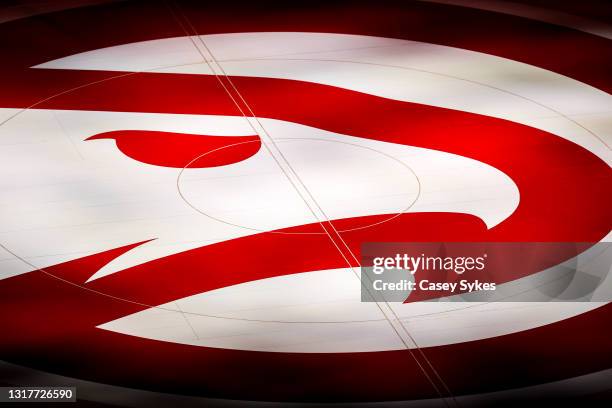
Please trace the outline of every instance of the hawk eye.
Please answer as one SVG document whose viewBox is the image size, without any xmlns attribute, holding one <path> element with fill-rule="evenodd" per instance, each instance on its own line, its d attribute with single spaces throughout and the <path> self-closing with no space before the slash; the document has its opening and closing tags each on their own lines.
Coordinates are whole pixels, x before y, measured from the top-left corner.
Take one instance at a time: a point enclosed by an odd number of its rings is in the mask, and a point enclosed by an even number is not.
<svg viewBox="0 0 612 408">
<path fill-rule="evenodd" d="M 159 166 L 177 168 L 202 168 L 222 166 L 239 162 L 247 159 L 257 153 L 261 145 L 259 137 L 255 135 L 243 136 L 216 136 L 137 130 L 122 130 L 97 134 L 85 140 L 114 139 L 119 150 L 127 156 L 135 160 L 148 164 Z"/>
</svg>

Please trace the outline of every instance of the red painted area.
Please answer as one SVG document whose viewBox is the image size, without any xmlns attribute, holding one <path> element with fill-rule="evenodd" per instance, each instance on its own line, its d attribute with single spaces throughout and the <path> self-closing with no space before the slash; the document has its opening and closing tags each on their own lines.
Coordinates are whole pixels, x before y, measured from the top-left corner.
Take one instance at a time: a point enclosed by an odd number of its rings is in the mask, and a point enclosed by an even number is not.
<svg viewBox="0 0 612 408">
<path fill-rule="evenodd" d="M 199 135 L 152 131 L 123 130 L 98 134 L 90 137 L 86 140 L 114 139 L 118 148 L 126 155 L 135 160 L 145 163 L 160 166 L 178 168 L 202 168 L 224 166 L 245 160 L 257 153 L 261 145 L 259 136 L 236 136 L 238 137 Z"/>
</svg>

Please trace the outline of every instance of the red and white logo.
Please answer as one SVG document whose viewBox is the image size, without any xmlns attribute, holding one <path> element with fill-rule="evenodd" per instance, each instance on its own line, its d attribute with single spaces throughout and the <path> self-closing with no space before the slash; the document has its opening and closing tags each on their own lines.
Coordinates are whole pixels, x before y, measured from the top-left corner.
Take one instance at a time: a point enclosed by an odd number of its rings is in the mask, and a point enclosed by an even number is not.
<svg viewBox="0 0 612 408">
<path fill-rule="evenodd" d="M 523 32 L 560 31 L 576 44 L 576 58 L 600 56 L 609 66 L 609 38 L 503 14 L 456 7 L 462 19 L 436 32 L 488 31 L 482 16 L 493 18 L 498 26 L 477 42 L 448 35 L 430 37 L 430 25 L 404 27 L 404 21 L 438 21 L 441 11 L 454 7 L 425 2 L 405 8 L 381 7 L 371 16 L 362 5 L 351 9 L 349 22 L 336 25 L 329 13 L 278 10 L 253 21 L 222 6 L 148 7 L 145 14 L 135 5 L 121 3 L 60 11 L 48 15 L 65 25 L 70 41 L 59 28 L 47 37 L 23 36 L 24 31 L 47 33 L 36 16 L 0 24 L 1 36 L 13 35 L 1 73 L 4 92 L 0 97 L 0 161 L 4 176 L 0 239 L 6 255 L 0 264 L 1 346 L 3 360 L 102 383 L 233 399 L 284 400 L 402 400 L 477 393 L 565 379 L 609 368 L 609 306 L 593 303 L 510 304 L 409 303 L 396 305 L 360 302 L 359 255 L 362 242 L 452 241 L 599 242 L 610 232 L 609 124 L 600 125 L 612 106 L 609 77 L 565 63 L 554 49 L 545 57 L 540 43 L 505 37 L 517 21 L 524 21 Z M 366 386 L 371 372 L 385 373 L 385 381 L 376 388 Z M 518 379 L 514 374 L 535 359 L 541 362 Z M 475 368 L 469 381 L 460 374 L 464 365 Z M 565 358 L 562 371 L 552 363 Z M 569 344 L 576 353 L 563 353 Z"/>
</svg>

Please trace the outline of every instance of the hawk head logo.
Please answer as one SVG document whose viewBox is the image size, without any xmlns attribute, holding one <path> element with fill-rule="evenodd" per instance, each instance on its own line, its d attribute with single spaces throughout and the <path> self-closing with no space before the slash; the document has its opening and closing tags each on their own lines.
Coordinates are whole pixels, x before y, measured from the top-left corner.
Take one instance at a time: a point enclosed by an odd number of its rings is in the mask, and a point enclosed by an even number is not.
<svg viewBox="0 0 612 408">
<path fill-rule="evenodd" d="M 474 67 L 502 66 L 510 72 L 546 77 L 544 70 L 464 50 L 403 40 L 345 34 L 269 32 L 224 34 L 159 39 L 88 51 L 36 65 L 32 69 L 75 73 L 105 71 L 105 79 L 61 93 L 27 110 L 1 109 L 9 119 L 0 130 L 9 146 L 2 154 L 2 162 L 18 187 L 2 214 L 6 247 L 21 258 L 7 267 L 0 291 L 12 311 L 1 318 L 2 326 L 12 328 L 2 342 L 18 361 L 54 355 L 66 362 L 66 373 L 103 382 L 133 383 L 135 378 L 147 387 L 200 389 L 210 395 L 227 395 L 227 381 L 237 375 L 256 383 L 263 367 L 270 367 L 261 381 L 280 381 L 281 366 L 298 376 L 366 364 L 392 364 L 395 375 L 404 377 L 402 365 L 415 365 L 401 340 L 374 304 L 359 303 L 359 282 L 350 270 L 358 266 L 360 244 L 369 241 L 512 241 L 565 240 L 598 241 L 608 233 L 606 195 L 597 185 L 611 181 L 609 167 L 594 150 L 553 134 L 536 120 L 546 108 L 466 77 Z M 470 319 L 453 304 L 409 305 L 399 305 L 399 317 L 423 316 L 419 346 L 442 348 L 535 327 L 585 311 L 566 310 L 552 317 L 550 311 L 517 316 L 492 308 L 490 317 L 509 324 L 485 324 L 486 329 L 466 335 L 426 317 L 432 309 L 454 316 L 456 323 Z M 65 316 L 54 324 L 29 325 L 30 317 L 42 308 L 47 315 Z M 580 184 L 582 199 L 564 196 L 567 186 Z M 245 398 L 267 398 L 255 385 L 245 392 Z M 14 351 L 22 333 L 28 333 L 29 347 Z M 438 71 L 432 69 L 431 55 L 443 61 Z M 285 396 L 295 395 L 294 387 L 287 383 Z M 115 364 L 122 361 L 128 366 L 118 374 Z M 587 212 L 592 216 L 578 220 L 570 217 Z M 583 88 L 568 80 L 567 89 Z"/>
</svg>

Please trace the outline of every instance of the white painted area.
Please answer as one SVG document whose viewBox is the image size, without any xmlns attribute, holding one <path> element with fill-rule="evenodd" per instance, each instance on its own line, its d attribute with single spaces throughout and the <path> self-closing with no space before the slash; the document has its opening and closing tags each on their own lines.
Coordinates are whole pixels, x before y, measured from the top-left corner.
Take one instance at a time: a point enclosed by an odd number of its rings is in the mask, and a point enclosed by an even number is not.
<svg viewBox="0 0 612 408">
<path fill-rule="evenodd" d="M 7 167 L 0 185 L 4 193 L 0 198 L 0 242 L 38 267 L 50 266 L 54 255 L 76 254 L 81 256 L 152 238 L 157 239 L 131 251 L 109 263 L 91 278 L 96 278 L 154 259 L 204 245 L 256 233 L 252 228 L 267 231 L 316 221 L 264 149 L 245 161 L 223 167 L 185 170 L 180 181 L 181 190 L 195 210 L 182 200 L 176 187 L 180 170 L 144 164 L 127 157 L 117 149 L 114 140 L 84 140 L 93 134 L 123 129 L 161 130 L 170 132 L 238 136 L 253 134 L 251 128 L 239 117 L 74 111 L 27 110 L 0 127 L 0 161 Z M 374 214 L 435 211 L 468 213 L 480 217 L 490 228 L 511 215 L 518 204 L 519 196 L 516 186 L 505 174 L 483 163 L 447 153 L 350 137 L 283 121 L 261 120 L 269 133 L 277 142 L 332 219 Z M 14 262 L 4 265 L 0 262 L 2 274 L 13 274 Z M 31 265 L 22 264 L 18 272 L 32 270 Z M 210 214 L 224 223 L 202 215 Z"/>
<path fill-rule="evenodd" d="M 72 59 L 71 65 L 76 63 L 76 67 L 66 67 L 66 69 L 93 69 L 113 71 L 145 71 L 158 69 L 164 72 L 172 72 L 166 70 L 178 69 L 178 66 L 197 64 L 204 62 L 198 51 L 188 37 L 176 37 L 160 40 L 155 40 L 132 43 L 128 45 L 115 46 L 73 55 L 65 58 Z M 51 63 L 43 63 L 33 68 L 61 68 Z M 112 55 L 101 50 L 111 51 Z M 210 70 L 202 73 L 211 74 Z"/>
<path fill-rule="evenodd" d="M 380 313 L 375 303 L 361 303 L 354 295 L 359 293 L 359 282 L 349 269 L 312 272 L 269 279 L 237 285 L 184 299 L 164 305 L 159 309 L 154 308 L 99 326 L 104 329 L 134 335 L 168 341 L 214 347 L 285 352 L 297 351 L 304 352 L 330 351 L 349 352 L 362 351 L 364 347 L 370 350 L 404 347 L 399 338 L 393 334 L 386 320 L 380 320 Z M 353 323 L 329 323 L 339 320 L 352 319 L 356 317 L 360 320 L 372 320 Z M 197 314 L 203 310 L 212 315 L 221 315 L 229 318 L 212 318 Z M 244 319 L 262 319 L 265 321 L 245 321 Z M 283 323 L 289 321 L 300 323 Z"/>
<path fill-rule="evenodd" d="M 360 302 L 360 282 L 350 269 L 334 269 L 271 278 L 236 285 L 188 297 L 103 324 L 99 328 L 141 337 L 186 344 L 234 349 L 279 352 L 361 352 L 405 349 L 387 321 L 381 318 L 377 304 Z M 420 347 L 429 347 L 475 340 L 508 334 L 537 327 L 580 314 L 602 305 L 598 303 L 420 303 L 391 305 Z"/>
</svg>

